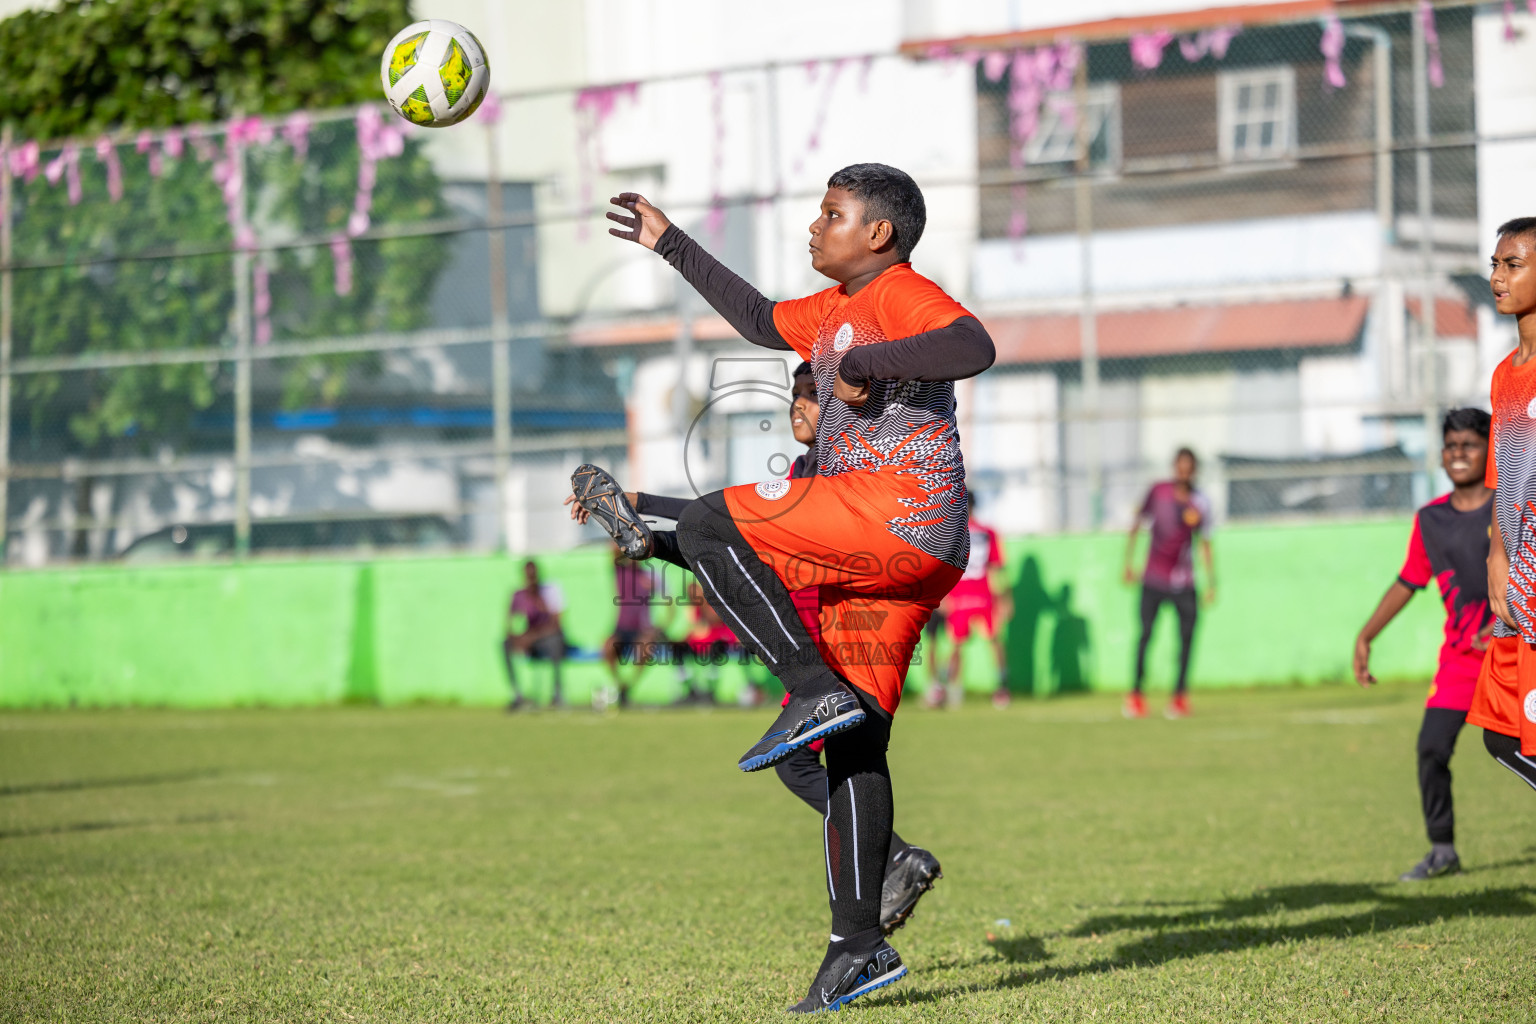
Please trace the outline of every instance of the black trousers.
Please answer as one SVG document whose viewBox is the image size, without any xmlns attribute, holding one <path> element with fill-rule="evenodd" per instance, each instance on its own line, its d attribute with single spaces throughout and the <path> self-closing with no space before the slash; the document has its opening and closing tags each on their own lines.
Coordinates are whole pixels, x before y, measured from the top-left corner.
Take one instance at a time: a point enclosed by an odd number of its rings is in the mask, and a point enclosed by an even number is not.
<svg viewBox="0 0 1536 1024">
<path fill-rule="evenodd" d="M 1452 779 L 1449 763 L 1467 716 L 1467 711 L 1426 707 L 1417 742 L 1418 775 L 1423 813 L 1428 837 L 1432 843 L 1454 843 L 1454 814 L 1451 785 Z"/>
<path fill-rule="evenodd" d="M 1140 608 L 1141 631 L 1137 655 L 1134 688 L 1137 693 L 1142 692 L 1145 676 L 1146 654 L 1158 612 L 1164 602 L 1171 603 L 1177 612 L 1179 621 L 1180 650 L 1176 692 L 1183 695 L 1187 689 L 1187 679 L 1194 631 L 1198 614 L 1197 592 L 1192 588 L 1170 592 L 1144 583 L 1141 593 Z"/>
</svg>

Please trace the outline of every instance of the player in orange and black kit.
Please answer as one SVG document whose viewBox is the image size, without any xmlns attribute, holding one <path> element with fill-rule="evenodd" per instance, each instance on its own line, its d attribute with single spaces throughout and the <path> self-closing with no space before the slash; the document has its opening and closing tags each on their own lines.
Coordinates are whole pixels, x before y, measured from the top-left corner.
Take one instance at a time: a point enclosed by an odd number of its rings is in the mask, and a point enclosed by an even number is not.
<svg viewBox="0 0 1536 1024">
<path fill-rule="evenodd" d="M 1495 759 L 1536 789 L 1536 646 L 1536 499 L 1536 342 L 1536 216 L 1510 221 L 1500 227 L 1490 281 L 1498 313 L 1517 316 L 1519 347 L 1497 366 L 1491 382 L 1492 434 L 1486 483 L 1496 490 L 1493 535 L 1488 562 L 1488 598 L 1498 620 L 1466 721 L 1483 728 L 1486 748 Z"/>
<path fill-rule="evenodd" d="M 962 574 L 969 540 L 953 381 L 983 372 L 995 358 L 991 339 L 975 318 L 908 263 L 927 219 L 922 193 L 907 174 L 883 164 L 858 164 L 834 173 L 810 231 L 812 266 L 840 284 L 807 298 L 774 304 L 712 258 L 642 197 L 628 192 L 613 200 L 626 214 L 610 213 L 617 235 L 651 247 L 670 262 L 745 339 L 763 347 L 796 351 L 814 366 L 821 414 L 817 432 L 818 476 L 729 488 L 691 502 L 679 520 L 678 543 L 712 604 L 785 685 L 791 699 L 768 732 L 738 762 L 748 772 L 771 766 L 824 735 L 830 803 L 824 823 L 827 877 L 833 924 L 827 953 L 799 1012 L 833 1009 L 905 975 L 899 956 L 879 935 L 880 894 L 894 813 L 886 755 L 890 726 L 916 642 L 931 612 Z M 606 475 L 583 466 L 572 479 L 577 497 L 622 545 L 644 555 L 650 531 Z M 814 640 L 796 613 L 789 591 L 820 587 L 820 638 Z"/>
</svg>

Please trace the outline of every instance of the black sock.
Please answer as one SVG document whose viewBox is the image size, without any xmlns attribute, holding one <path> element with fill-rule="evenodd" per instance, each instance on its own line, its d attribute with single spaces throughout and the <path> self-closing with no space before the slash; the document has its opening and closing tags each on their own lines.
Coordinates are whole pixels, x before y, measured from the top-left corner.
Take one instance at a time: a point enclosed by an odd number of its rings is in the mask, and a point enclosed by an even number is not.
<svg viewBox="0 0 1536 1024">
<path fill-rule="evenodd" d="M 759 557 L 731 517 L 722 492 L 713 492 L 687 505 L 679 521 L 677 535 L 682 553 L 700 580 L 705 597 L 738 636 L 780 680 L 790 694 L 824 692 L 835 688 L 836 679 L 805 627 L 782 580 Z"/>
<path fill-rule="evenodd" d="M 862 725 L 850 731 L 828 737 L 824 748 L 830 797 L 828 813 L 824 820 L 825 852 L 833 935 L 846 940 L 874 929 L 878 936 L 882 887 L 890 847 L 893 812 L 891 784 L 886 755 L 890 729 L 889 719 L 871 712 Z"/>
<path fill-rule="evenodd" d="M 676 531 L 653 531 L 653 551 L 651 557 L 665 561 L 684 569 L 689 569 L 689 565 L 683 555 L 678 542 Z"/>
<path fill-rule="evenodd" d="M 884 939 L 877 926 L 861 932 L 830 940 L 823 960 L 817 971 L 818 976 L 842 953 L 846 952 L 856 955 L 865 955 L 874 951 Z"/>
</svg>

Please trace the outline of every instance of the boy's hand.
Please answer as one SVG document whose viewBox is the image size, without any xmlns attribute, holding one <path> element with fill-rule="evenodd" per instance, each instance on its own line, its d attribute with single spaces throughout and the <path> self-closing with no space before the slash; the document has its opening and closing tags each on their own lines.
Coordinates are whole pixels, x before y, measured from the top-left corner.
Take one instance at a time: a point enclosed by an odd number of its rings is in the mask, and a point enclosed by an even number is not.
<svg viewBox="0 0 1536 1024">
<path fill-rule="evenodd" d="M 834 397 L 841 400 L 850 407 L 861 407 L 867 402 L 869 395 L 869 387 L 867 382 L 857 387 L 846 382 L 839 372 L 836 377 L 834 387 Z"/>
<path fill-rule="evenodd" d="M 1122 576 L 1123 582 L 1127 585 L 1135 585 L 1138 581 L 1136 571 L 1129 562 L 1124 567 Z"/>
<path fill-rule="evenodd" d="M 610 228 L 609 233 L 617 237 L 636 242 L 652 250 L 661 236 L 671 224 L 666 216 L 637 193 L 627 192 L 611 198 L 610 202 L 631 212 L 635 216 L 627 216 L 611 211 L 606 214 L 608 219 L 623 226 L 624 230 Z"/>
<path fill-rule="evenodd" d="M 574 520 L 579 524 L 585 524 L 590 517 L 590 512 L 581 505 L 576 503 L 576 496 L 573 494 L 566 497 L 563 503 L 570 506 L 570 518 Z"/>
<path fill-rule="evenodd" d="M 1492 621 L 1475 635 L 1471 642 L 1473 649 L 1479 651 L 1486 651 L 1490 646 L 1494 625 Z"/>
<path fill-rule="evenodd" d="M 575 494 L 566 497 L 562 503 L 570 506 L 570 518 L 574 520 L 579 524 L 586 524 L 590 517 L 590 511 L 576 503 Z M 624 492 L 624 497 L 633 506 L 638 504 L 637 492 Z"/>
<path fill-rule="evenodd" d="M 1368 664 L 1370 653 L 1370 642 L 1363 633 L 1358 635 L 1354 645 L 1353 662 L 1353 672 L 1357 683 L 1363 687 L 1367 687 L 1376 683 L 1376 679 L 1369 671 Z"/>
<path fill-rule="evenodd" d="M 1216 588 L 1213 583 L 1205 589 L 1203 602 L 1205 606 L 1209 607 L 1214 605 L 1216 601 Z"/>
</svg>

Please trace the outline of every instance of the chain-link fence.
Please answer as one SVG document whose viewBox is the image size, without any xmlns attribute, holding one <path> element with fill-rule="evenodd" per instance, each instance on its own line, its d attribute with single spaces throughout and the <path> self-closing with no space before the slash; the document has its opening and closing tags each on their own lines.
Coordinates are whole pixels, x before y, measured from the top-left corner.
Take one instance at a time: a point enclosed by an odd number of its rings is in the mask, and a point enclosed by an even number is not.
<svg viewBox="0 0 1536 1024">
<path fill-rule="evenodd" d="M 444 132 L 414 131 L 376 107 L 43 145 L 7 137 L 0 239 L 0 506 L 9 564 L 304 552 L 564 547 L 590 537 L 559 505 L 575 463 L 601 461 L 638 489 L 687 492 L 780 474 L 795 451 L 785 415 L 789 363 L 748 347 L 653 255 L 605 236 L 605 197 L 623 188 L 644 193 L 772 297 L 821 288 L 799 249 L 828 171 L 871 154 L 912 169 L 927 193 L 931 220 L 915 262 L 982 317 L 998 343 L 998 366 L 958 389 L 968 467 L 989 518 L 1010 532 L 1123 525 L 1146 483 L 1186 444 L 1201 456 L 1204 484 L 1222 518 L 1403 512 L 1431 491 L 1435 417 L 1448 405 L 1475 400 L 1490 364 L 1477 339 L 1485 239 L 1479 233 L 1475 39 L 1488 12 L 1449 4 L 1428 17 L 1406 5 L 1369 16 L 1063 42 L 1016 38 L 912 46 L 909 53 L 737 68 L 594 88 L 492 97 L 471 122 Z"/>
</svg>

